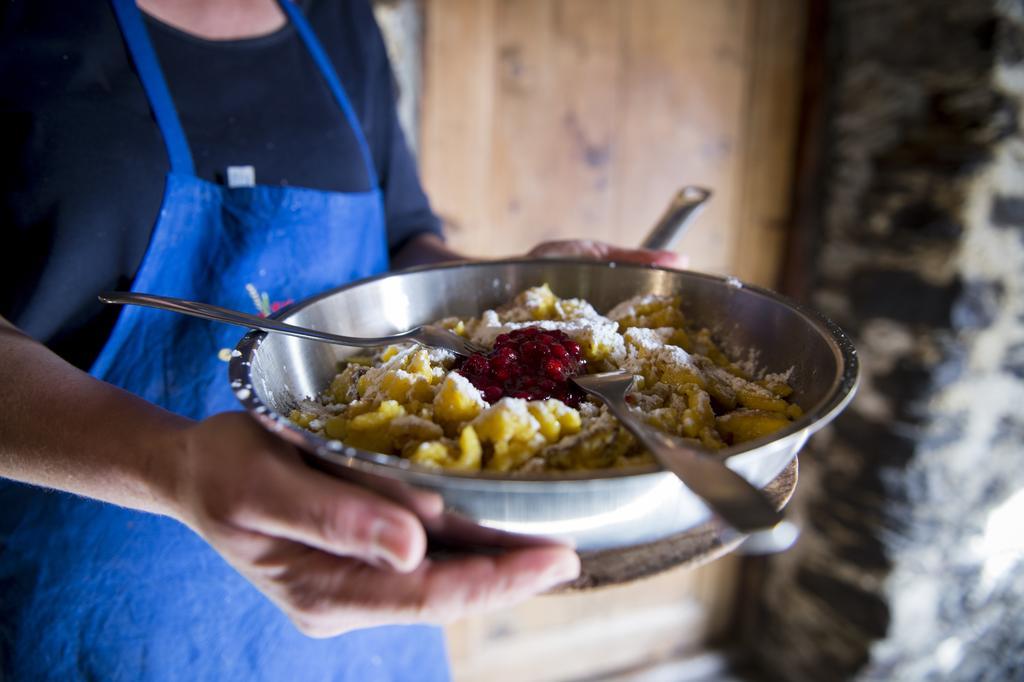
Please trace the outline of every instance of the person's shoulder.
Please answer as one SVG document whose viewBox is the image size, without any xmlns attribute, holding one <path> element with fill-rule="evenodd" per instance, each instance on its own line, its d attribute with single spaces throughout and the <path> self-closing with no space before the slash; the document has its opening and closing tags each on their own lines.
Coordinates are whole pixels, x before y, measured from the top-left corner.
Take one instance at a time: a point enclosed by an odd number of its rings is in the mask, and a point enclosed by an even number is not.
<svg viewBox="0 0 1024 682">
<path fill-rule="evenodd" d="M 93 0 L 86 2 L 62 2 L 58 0 L 9 0 L 4 3 L 0 44 L 0 77 L 10 98 L 19 94 L 32 97 L 49 96 L 59 97 L 66 93 L 93 88 L 100 73 L 109 76 L 113 68 L 127 65 L 110 3 Z"/>
</svg>

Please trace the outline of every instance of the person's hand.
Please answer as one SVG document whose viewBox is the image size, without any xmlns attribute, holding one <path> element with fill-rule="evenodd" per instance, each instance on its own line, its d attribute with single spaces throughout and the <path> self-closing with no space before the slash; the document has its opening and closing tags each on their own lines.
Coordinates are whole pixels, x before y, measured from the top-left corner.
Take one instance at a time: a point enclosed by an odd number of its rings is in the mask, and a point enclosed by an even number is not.
<svg viewBox="0 0 1024 682">
<path fill-rule="evenodd" d="M 688 259 L 672 251 L 623 248 L 599 241 L 582 239 L 570 239 L 543 242 L 526 253 L 526 257 L 543 258 L 579 258 L 651 265 L 680 269 L 688 267 Z M 391 264 L 394 269 L 452 261 L 474 259 L 447 247 L 440 237 L 431 233 L 422 233 L 412 238 L 393 256 Z"/>
<path fill-rule="evenodd" d="M 530 257 L 545 258 L 582 258 L 653 265 L 679 269 L 687 268 L 688 262 L 686 258 L 672 251 L 621 248 L 607 243 L 593 240 L 574 239 L 543 242 L 530 250 L 526 255 Z"/>
<path fill-rule="evenodd" d="M 425 558 L 426 536 L 418 515 L 426 519 L 441 514 L 442 500 L 432 493 L 416 492 L 410 502 L 416 513 L 360 487 L 337 480 L 305 466 L 294 448 L 270 434 L 243 413 L 224 413 L 189 427 L 184 433 L 183 468 L 176 477 L 177 516 L 207 540 L 237 570 L 283 610 L 301 631 L 313 637 L 333 636 L 352 629 L 383 624 L 419 622 L 443 623 L 474 612 L 510 605 L 579 575 L 579 559 L 572 550 L 558 545 L 515 550 L 494 556 L 474 556 L 436 562 Z"/>
</svg>

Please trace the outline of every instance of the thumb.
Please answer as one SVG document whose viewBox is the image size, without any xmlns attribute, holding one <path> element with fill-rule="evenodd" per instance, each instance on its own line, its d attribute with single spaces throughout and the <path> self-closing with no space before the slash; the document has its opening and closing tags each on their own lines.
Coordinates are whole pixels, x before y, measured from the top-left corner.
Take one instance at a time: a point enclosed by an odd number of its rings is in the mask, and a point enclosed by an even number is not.
<svg viewBox="0 0 1024 682">
<path fill-rule="evenodd" d="M 257 502 L 250 505 L 243 524 L 250 530 L 300 543 L 334 555 L 356 558 L 377 565 L 383 563 L 400 572 L 411 572 L 421 563 L 426 550 L 426 534 L 420 521 L 413 513 L 397 504 L 364 489 L 311 470 L 298 463 L 280 462 L 284 466 L 272 476 L 261 477 L 266 482 L 256 496 Z"/>
</svg>

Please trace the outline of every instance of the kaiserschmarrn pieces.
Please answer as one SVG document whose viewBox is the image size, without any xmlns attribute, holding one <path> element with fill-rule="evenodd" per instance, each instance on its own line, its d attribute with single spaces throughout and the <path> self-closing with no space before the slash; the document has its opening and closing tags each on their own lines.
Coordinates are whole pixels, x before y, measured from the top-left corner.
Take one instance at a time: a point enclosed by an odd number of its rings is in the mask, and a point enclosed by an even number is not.
<svg viewBox="0 0 1024 682">
<path fill-rule="evenodd" d="M 545 285 L 525 290 L 506 305 L 473 318 L 441 320 L 442 325 L 493 350 L 460 362 L 451 352 L 412 345 L 387 347 L 372 355 L 350 357 L 320 397 L 302 402 L 291 414 L 292 422 L 317 434 L 357 448 L 404 457 L 420 465 L 460 471 L 527 472 L 618 467 L 650 462 L 650 457 L 604 406 L 574 389 L 569 381 L 573 374 L 624 369 L 638 377 L 628 399 L 648 423 L 669 434 L 714 451 L 782 430 L 802 412 L 789 398 L 788 374 L 758 376 L 717 347 L 709 330 L 688 325 L 678 296 L 646 295 L 623 301 L 602 316 L 585 299 L 561 299 Z"/>
</svg>

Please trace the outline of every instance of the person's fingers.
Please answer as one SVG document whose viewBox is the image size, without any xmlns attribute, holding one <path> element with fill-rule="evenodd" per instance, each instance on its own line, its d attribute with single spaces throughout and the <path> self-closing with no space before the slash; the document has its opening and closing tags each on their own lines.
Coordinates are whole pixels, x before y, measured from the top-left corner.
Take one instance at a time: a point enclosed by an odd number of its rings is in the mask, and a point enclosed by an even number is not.
<svg viewBox="0 0 1024 682">
<path fill-rule="evenodd" d="M 544 242 L 534 247 L 526 254 L 531 257 L 543 258 L 576 257 L 601 259 L 605 251 L 601 242 L 580 239 L 582 240 L 560 240 Z"/>
<path fill-rule="evenodd" d="M 351 557 L 377 564 L 382 562 L 398 571 L 412 571 L 422 561 L 426 548 L 426 534 L 420 521 L 413 513 L 397 504 L 366 490 L 306 468 L 302 464 L 281 462 L 267 479 L 248 495 L 244 513 L 236 521 L 248 530 L 298 542 L 334 555 Z"/>
<path fill-rule="evenodd" d="M 682 268 L 686 266 L 686 259 L 673 251 L 643 249 L 627 249 L 605 244 L 606 250 L 604 258 L 613 261 L 655 265 L 666 267 Z"/>
<path fill-rule="evenodd" d="M 267 432 L 242 413 L 227 413 L 207 419 L 190 429 L 183 482 L 181 518 L 221 550 L 232 554 L 236 560 L 245 561 L 264 549 L 254 536 L 259 534 L 290 540 L 333 554 L 391 566 L 400 571 L 413 570 L 423 558 L 426 545 L 426 534 L 417 516 L 404 507 L 356 485 L 349 484 L 305 466 L 294 448 Z M 441 511 L 441 499 L 433 493 L 421 493 L 410 488 L 403 499 L 429 512 L 424 518 Z"/>
<path fill-rule="evenodd" d="M 346 473 L 345 479 L 354 485 L 373 490 L 374 493 L 394 502 L 410 510 L 421 519 L 425 521 L 430 521 L 440 518 L 444 511 L 444 500 L 439 493 L 417 488 L 396 479 L 387 479 L 377 476 L 363 473 L 352 469 Z"/>
<path fill-rule="evenodd" d="M 384 624 L 425 622 L 445 623 L 473 614 L 509 606 L 578 576 L 580 567 L 578 555 L 565 547 L 543 547 L 517 550 L 494 556 L 474 556 L 435 562 L 426 559 L 414 573 L 401 574 L 345 560 L 321 561 L 322 557 L 309 557 L 319 564 L 314 568 L 305 561 L 301 571 L 293 571 L 302 581 L 278 584 L 268 590 L 304 633 L 318 637 L 333 636 L 355 628 Z"/>
<path fill-rule="evenodd" d="M 224 558 L 291 617 L 305 633 L 324 636 L 371 625 L 401 622 L 444 622 L 470 613 L 514 603 L 578 575 L 579 559 L 570 549 L 560 546 L 531 547 L 491 556 L 474 556 L 445 561 L 424 560 L 427 536 L 420 519 L 406 508 L 382 496 L 307 468 L 292 447 L 269 435 L 242 414 L 216 416 L 189 428 L 179 485 L 182 500 L 179 518 L 202 534 Z M 436 525 L 442 521 L 440 499 L 433 494 L 409 490 L 383 493 L 424 509 L 423 518 Z"/>
<path fill-rule="evenodd" d="M 661 266 L 675 268 L 685 268 L 688 260 L 672 251 L 622 248 L 603 242 L 591 240 L 561 240 L 542 243 L 533 248 L 527 255 L 540 258 L 573 257 Z"/>
<path fill-rule="evenodd" d="M 423 518 L 429 518 L 441 515 L 444 508 L 444 501 L 439 493 L 418 489 L 398 481 L 382 479 L 378 478 L 372 481 L 376 493 L 412 511 Z M 337 478 L 318 472 L 304 464 L 297 449 L 264 429 L 243 413 L 237 413 L 238 417 L 244 420 L 265 448 L 277 454 L 279 459 L 292 465 L 296 474 L 316 479 L 321 482 L 341 482 Z M 360 472 L 354 470 L 351 474 L 352 485 L 347 487 L 363 489 L 370 485 L 372 476 L 363 479 Z"/>
<path fill-rule="evenodd" d="M 580 571 L 580 559 L 574 551 L 566 547 L 551 546 L 515 550 L 496 556 L 485 556 L 434 563 L 428 567 L 422 597 L 406 605 L 414 610 L 412 616 L 432 622 L 445 622 L 471 614 L 506 607 L 577 577 Z"/>
</svg>

